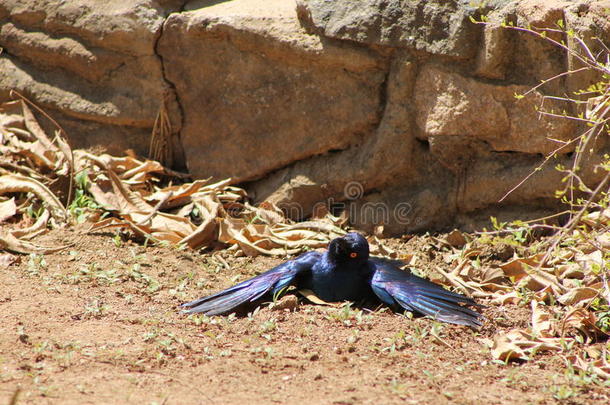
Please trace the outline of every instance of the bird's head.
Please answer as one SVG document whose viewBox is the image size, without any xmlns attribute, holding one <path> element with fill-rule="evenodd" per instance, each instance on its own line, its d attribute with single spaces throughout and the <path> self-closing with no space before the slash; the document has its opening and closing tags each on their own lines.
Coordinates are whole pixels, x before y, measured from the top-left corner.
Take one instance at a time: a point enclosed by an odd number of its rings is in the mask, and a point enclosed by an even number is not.
<svg viewBox="0 0 610 405">
<path fill-rule="evenodd" d="M 333 239 L 330 243 L 328 248 L 329 254 L 332 260 L 338 262 L 356 262 L 369 260 L 369 246 L 367 240 L 361 235 L 357 233 L 349 233 L 344 236 L 339 238 Z"/>
</svg>

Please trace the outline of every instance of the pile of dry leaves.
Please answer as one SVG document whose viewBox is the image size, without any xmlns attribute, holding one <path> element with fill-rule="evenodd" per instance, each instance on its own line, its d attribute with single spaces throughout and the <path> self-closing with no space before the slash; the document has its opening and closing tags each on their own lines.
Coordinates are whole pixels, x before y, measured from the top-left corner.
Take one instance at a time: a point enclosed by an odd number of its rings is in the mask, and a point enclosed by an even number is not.
<svg viewBox="0 0 610 405">
<path fill-rule="evenodd" d="M 527 257 L 515 258 L 499 266 L 496 271 L 509 279 L 509 290 L 496 288 L 493 277 L 479 287 L 488 290 L 493 302 L 500 305 L 530 299 L 531 311 L 531 328 L 512 330 L 496 336 L 490 344 L 492 354 L 495 358 L 505 361 L 516 359 L 527 360 L 538 352 L 551 351 L 563 353 L 567 362 L 577 369 L 594 373 L 603 378 L 610 378 L 610 351 L 607 342 L 610 325 L 610 287 L 608 279 L 608 248 L 610 244 L 610 210 L 606 209 L 585 215 L 578 229 L 563 238 L 562 242 L 551 250 Z"/>
<path fill-rule="evenodd" d="M 539 249 L 540 253 L 530 255 L 514 253 L 512 258 L 496 263 L 480 263 L 480 257 L 484 256 L 483 247 L 491 247 L 511 239 L 510 231 L 493 233 L 502 237 L 490 237 L 486 234 L 479 238 L 469 238 L 456 231 L 448 235 L 446 240 L 440 242 L 450 247 L 445 260 L 453 270 L 449 272 L 436 269 L 452 285 L 471 296 L 485 298 L 493 305 L 522 304 L 527 303 L 531 308 L 531 326 L 526 329 L 516 329 L 497 332 L 493 339 L 483 339 L 483 343 L 488 346 L 494 359 L 506 362 L 514 360 L 523 361 L 532 359 L 538 352 L 551 351 L 561 354 L 574 368 L 593 373 L 603 378 L 610 379 L 610 346 L 607 341 L 610 328 L 610 291 L 608 267 L 608 248 L 610 244 L 610 209 L 589 213 L 582 217 L 581 225 L 550 252 L 548 242 L 544 240 L 523 249 L 523 252 Z"/>
<path fill-rule="evenodd" d="M 39 125 L 26 100 L 20 99 L 0 105 L 0 195 L 12 194 L 12 198 L 0 201 L 0 223 L 28 210 L 35 213 L 36 223 L 25 228 L 22 223 L 13 224 L 13 229 L 4 226 L 0 237 L 0 248 L 21 253 L 48 253 L 59 249 L 38 246 L 27 241 L 50 227 L 64 226 L 75 219 L 72 210 L 89 211 L 89 220 L 94 222 L 90 231 L 97 231 L 107 228 L 121 228 L 152 242 L 204 249 L 217 243 L 236 245 L 248 255 L 266 254 L 273 255 L 293 254 L 308 248 L 325 247 L 329 240 L 345 233 L 341 226 L 344 221 L 329 215 L 320 220 L 296 223 L 289 222 L 277 207 L 267 204 L 256 207 L 248 204 L 245 190 L 231 185 L 231 179 L 213 182 L 208 179 L 185 182 L 182 176 L 163 167 L 160 163 L 150 160 L 142 161 L 132 157 L 116 157 L 104 154 L 100 156 L 81 150 L 72 150 L 59 128 L 51 139 Z M 24 222 L 31 216 L 22 216 Z"/>
</svg>

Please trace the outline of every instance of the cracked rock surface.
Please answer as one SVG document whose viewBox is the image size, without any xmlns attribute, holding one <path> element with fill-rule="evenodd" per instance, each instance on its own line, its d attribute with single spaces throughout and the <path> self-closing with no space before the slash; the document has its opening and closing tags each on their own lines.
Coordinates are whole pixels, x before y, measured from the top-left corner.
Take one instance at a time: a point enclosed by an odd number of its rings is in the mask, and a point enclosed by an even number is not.
<svg viewBox="0 0 610 405">
<path fill-rule="evenodd" d="M 129 149 L 146 156 L 155 118 L 164 99 L 171 123 L 175 166 L 187 167 L 194 177 L 231 177 L 248 188 L 257 202 L 270 201 L 281 206 L 295 219 L 307 217 L 318 204 L 347 209 L 353 224 L 367 231 L 383 224 L 387 235 L 454 225 L 473 227 L 490 215 L 535 216 L 556 205 L 553 194 L 562 176 L 551 168 L 541 171 L 500 205 L 498 200 L 541 162 L 541 157 L 558 147 L 553 139 L 568 140 L 579 132 L 574 123 L 537 115 L 535 108 L 546 95 L 560 95 L 586 86 L 597 78 L 588 73 L 547 83 L 522 101 L 513 98 L 545 79 L 571 68 L 576 62 L 554 47 L 527 34 L 469 22 L 484 12 L 493 21 L 511 20 L 520 25 L 553 26 L 559 18 L 586 39 L 598 35 L 610 44 L 609 1 L 490 1 L 477 8 L 468 1 L 334 0 L 209 0 L 183 1 L 171 0 L 97 1 L 5 0 L 0 3 L 0 97 L 14 89 L 35 100 L 63 125 L 75 147 L 102 147 L 115 154 Z M 567 163 L 573 150 L 567 147 L 558 154 L 557 163 Z M 606 148 L 601 143 L 591 165 Z M 590 171 L 582 174 L 591 181 L 598 175 Z M 555 101 L 557 110 L 567 107 Z"/>
<path fill-rule="evenodd" d="M 116 153 L 131 147 L 140 153 L 146 150 L 150 130 L 167 86 L 162 76 L 161 62 L 155 51 L 154 46 L 164 21 L 169 12 L 179 6 L 178 2 L 137 0 L 128 2 L 118 0 L 94 1 L 77 0 L 61 2 L 53 1 L 8 0 L 0 2 L 0 46 L 4 49 L 0 59 L 0 92 L 5 94 L 13 88 L 37 102 L 63 125 L 75 146 L 101 145 Z"/>
</svg>

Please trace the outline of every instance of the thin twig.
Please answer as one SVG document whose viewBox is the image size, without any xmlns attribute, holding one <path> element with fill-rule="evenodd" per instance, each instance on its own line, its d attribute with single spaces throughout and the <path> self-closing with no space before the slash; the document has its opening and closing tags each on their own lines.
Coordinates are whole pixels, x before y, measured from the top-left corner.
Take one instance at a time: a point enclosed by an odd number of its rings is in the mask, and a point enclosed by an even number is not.
<svg viewBox="0 0 610 405">
<path fill-rule="evenodd" d="M 595 121 L 584 118 L 577 117 L 564 114 L 559 114 L 547 111 L 541 110 L 537 112 L 539 113 L 539 114 L 551 117 L 558 118 L 566 119 L 580 122 L 588 124 L 598 124 L 602 122 L 599 122 Z"/>
<path fill-rule="evenodd" d="M 572 212 L 569 210 L 565 210 L 560 212 L 543 217 L 530 220 L 526 221 L 523 221 L 523 223 L 530 223 L 542 221 L 560 216 Z"/>
<path fill-rule="evenodd" d="M 492 235 L 509 233 L 519 231 L 526 231 L 534 229 L 543 229 L 554 230 L 556 231 L 562 228 L 558 226 L 549 225 L 545 224 L 533 224 L 531 225 L 525 226 L 494 231 L 475 231 L 474 233 L 478 235 Z"/>
<path fill-rule="evenodd" d="M 580 210 L 575 217 L 574 217 L 561 229 L 562 230 L 551 238 L 554 240 L 552 245 L 546 252 L 542 260 L 538 264 L 536 269 L 539 270 L 559 244 L 564 236 L 569 233 L 573 231 L 575 227 L 579 224 L 580 220 L 592 202 L 597 196 L 605 186 L 610 178 L 610 173 L 609 171 L 593 193 L 591 197 L 587 200 L 585 204 Z"/>
<path fill-rule="evenodd" d="M 575 139 L 569 141 L 555 149 L 549 154 L 545 157 L 544 161 L 533 170 L 523 179 L 516 185 L 507 192 L 503 197 L 498 200 L 498 202 L 502 202 L 511 194 L 518 188 L 520 187 L 536 173 L 541 170 L 544 165 L 556 154 L 576 140 L 578 138 L 573 138 Z"/>
</svg>

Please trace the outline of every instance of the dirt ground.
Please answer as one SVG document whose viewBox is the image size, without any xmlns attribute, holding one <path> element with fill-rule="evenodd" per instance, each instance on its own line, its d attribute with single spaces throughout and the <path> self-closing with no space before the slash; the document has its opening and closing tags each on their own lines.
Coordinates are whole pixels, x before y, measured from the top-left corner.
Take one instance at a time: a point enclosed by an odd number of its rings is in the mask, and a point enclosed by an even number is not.
<svg viewBox="0 0 610 405">
<path fill-rule="evenodd" d="M 36 242 L 50 246 L 73 242 L 76 246 L 48 256 L 20 256 L 17 262 L 0 269 L 0 403 L 8 403 L 19 389 L 18 403 L 105 404 L 225 404 L 230 402 L 249 404 L 383 404 L 406 403 L 509 404 L 518 403 L 546 404 L 564 401 L 577 404 L 610 403 L 608 389 L 571 378 L 560 355 L 538 355 L 534 361 L 521 364 L 502 364 L 493 361 L 483 339 L 529 323 L 528 306 L 488 306 L 484 326 L 479 332 L 461 326 L 442 325 L 425 318 L 413 319 L 386 311 L 318 306 L 301 302 L 296 308 L 261 308 L 252 315 L 222 317 L 184 316 L 176 305 L 230 285 L 280 263 L 284 259 L 237 257 L 235 252 L 224 250 L 206 254 L 163 247 L 145 247 L 109 234 L 82 235 L 79 230 L 54 230 Z M 420 248 L 417 237 L 407 241 L 390 241 L 402 253 Z"/>
</svg>

